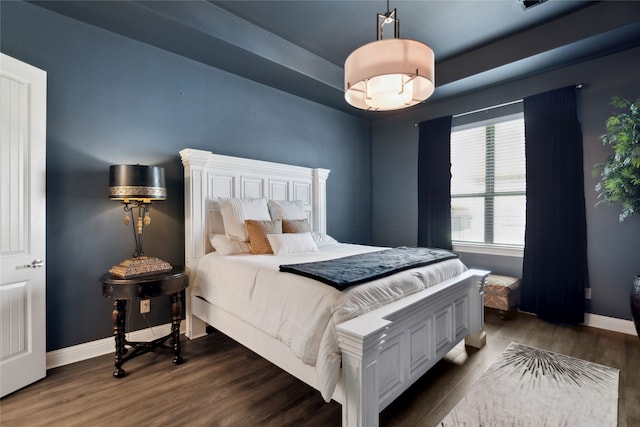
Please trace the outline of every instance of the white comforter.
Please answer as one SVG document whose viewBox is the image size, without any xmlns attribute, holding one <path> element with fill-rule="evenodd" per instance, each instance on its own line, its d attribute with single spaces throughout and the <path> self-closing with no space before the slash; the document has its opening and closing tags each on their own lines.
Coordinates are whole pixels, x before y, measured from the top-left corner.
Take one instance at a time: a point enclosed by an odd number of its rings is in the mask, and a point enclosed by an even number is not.
<svg viewBox="0 0 640 427">
<path fill-rule="evenodd" d="M 315 366 L 320 392 L 326 401 L 330 400 L 337 382 L 340 366 L 340 352 L 334 327 L 338 324 L 464 272 L 467 268 L 457 259 L 447 260 L 436 264 L 408 270 L 341 291 L 317 281 L 293 274 L 279 272 L 279 265 L 324 260 L 384 249 L 379 247 L 345 244 L 335 244 L 321 247 L 319 251 L 277 256 L 271 255 L 236 255 L 224 256 L 211 253 L 202 258 L 199 263 L 192 293 L 244 320 L 288 345 L 296 356 L 306 364 Z"/>
</svg>

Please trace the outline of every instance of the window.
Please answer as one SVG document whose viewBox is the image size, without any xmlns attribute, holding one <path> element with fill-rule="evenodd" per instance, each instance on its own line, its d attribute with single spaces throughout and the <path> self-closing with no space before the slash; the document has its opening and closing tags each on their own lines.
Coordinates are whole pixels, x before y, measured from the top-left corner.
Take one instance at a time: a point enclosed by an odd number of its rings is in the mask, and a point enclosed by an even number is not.
<svg viewBox="0 0 640 427">
<path fill-rule="evenodd" d="M 526 203 L 525 151 L 524 138 L 524 120 L 522 111 L 478 121 L 471 121 L 466 117 L 467 124 L 459 124 L 454 121 L 451 137 L 451 180 L 452 238 L 454 245 L 464 244 L 524 247 L 524 239 Z"/>
</svg>

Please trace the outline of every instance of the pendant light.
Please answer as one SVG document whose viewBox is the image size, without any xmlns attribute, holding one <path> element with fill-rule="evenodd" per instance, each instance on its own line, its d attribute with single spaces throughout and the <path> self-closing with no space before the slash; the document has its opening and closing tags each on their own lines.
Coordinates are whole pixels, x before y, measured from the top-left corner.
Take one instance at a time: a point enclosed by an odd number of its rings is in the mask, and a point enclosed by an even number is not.
<svg viewBox="0 0 640 427">
<path fill-rule="evenodd" d="M 430 47 L 420 41 L 399 38 L 399 21 L 395 10 L 389 11 L 389 0 L 387 0 L 387 13 L 377 15 L 376 29 L 377 40 L 360 47 L 351 53 L 345 61 L 345 100 L 354 107 L 366 110 L 385 111 L 407 108 L 426 100 L 434 91 L 434 53 Z M 393 38 L 383 39 L 383 27 L 393 23 Z"/>
</svg>

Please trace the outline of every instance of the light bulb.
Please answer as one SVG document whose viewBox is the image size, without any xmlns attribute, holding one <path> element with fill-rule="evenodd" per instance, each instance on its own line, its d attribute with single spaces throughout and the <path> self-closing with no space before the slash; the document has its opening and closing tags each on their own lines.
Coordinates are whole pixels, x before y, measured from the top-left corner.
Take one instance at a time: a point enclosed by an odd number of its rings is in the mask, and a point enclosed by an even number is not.
<svg viewBox="0 0 640 427">
<path fill-rule="evenodd" d="M 413 95 L 413 81 L 404 82 L 408 77 L 403 74 L 392 74 L 373 77 L 367 80 L 366 85 L 365 103 L 372 108 L 383 110 L 393 108 L 409 103 L 412 99 Z"/>
</svg>

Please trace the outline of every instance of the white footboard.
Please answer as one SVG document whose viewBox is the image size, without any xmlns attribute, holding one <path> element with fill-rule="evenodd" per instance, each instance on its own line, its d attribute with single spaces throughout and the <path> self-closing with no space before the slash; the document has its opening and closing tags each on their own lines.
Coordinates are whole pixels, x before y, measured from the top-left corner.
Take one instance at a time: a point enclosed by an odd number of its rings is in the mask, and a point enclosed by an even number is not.
<svg viewBox="0 0 640 427">
<path fill-rule="evenodd" d="M 337 330 L 341 350 L 345 397 L 342 407 L 343 427 L 372 427 L 379 425 L 379 413 L 463 339 L 469 337 L 467 344 L 478 347 L 484 346 L 483 286 L 489 272 L 480 270 L 469 270 L 464 275 L 442 283 L 344 323 L 338 325 Z"/>
</svg>

